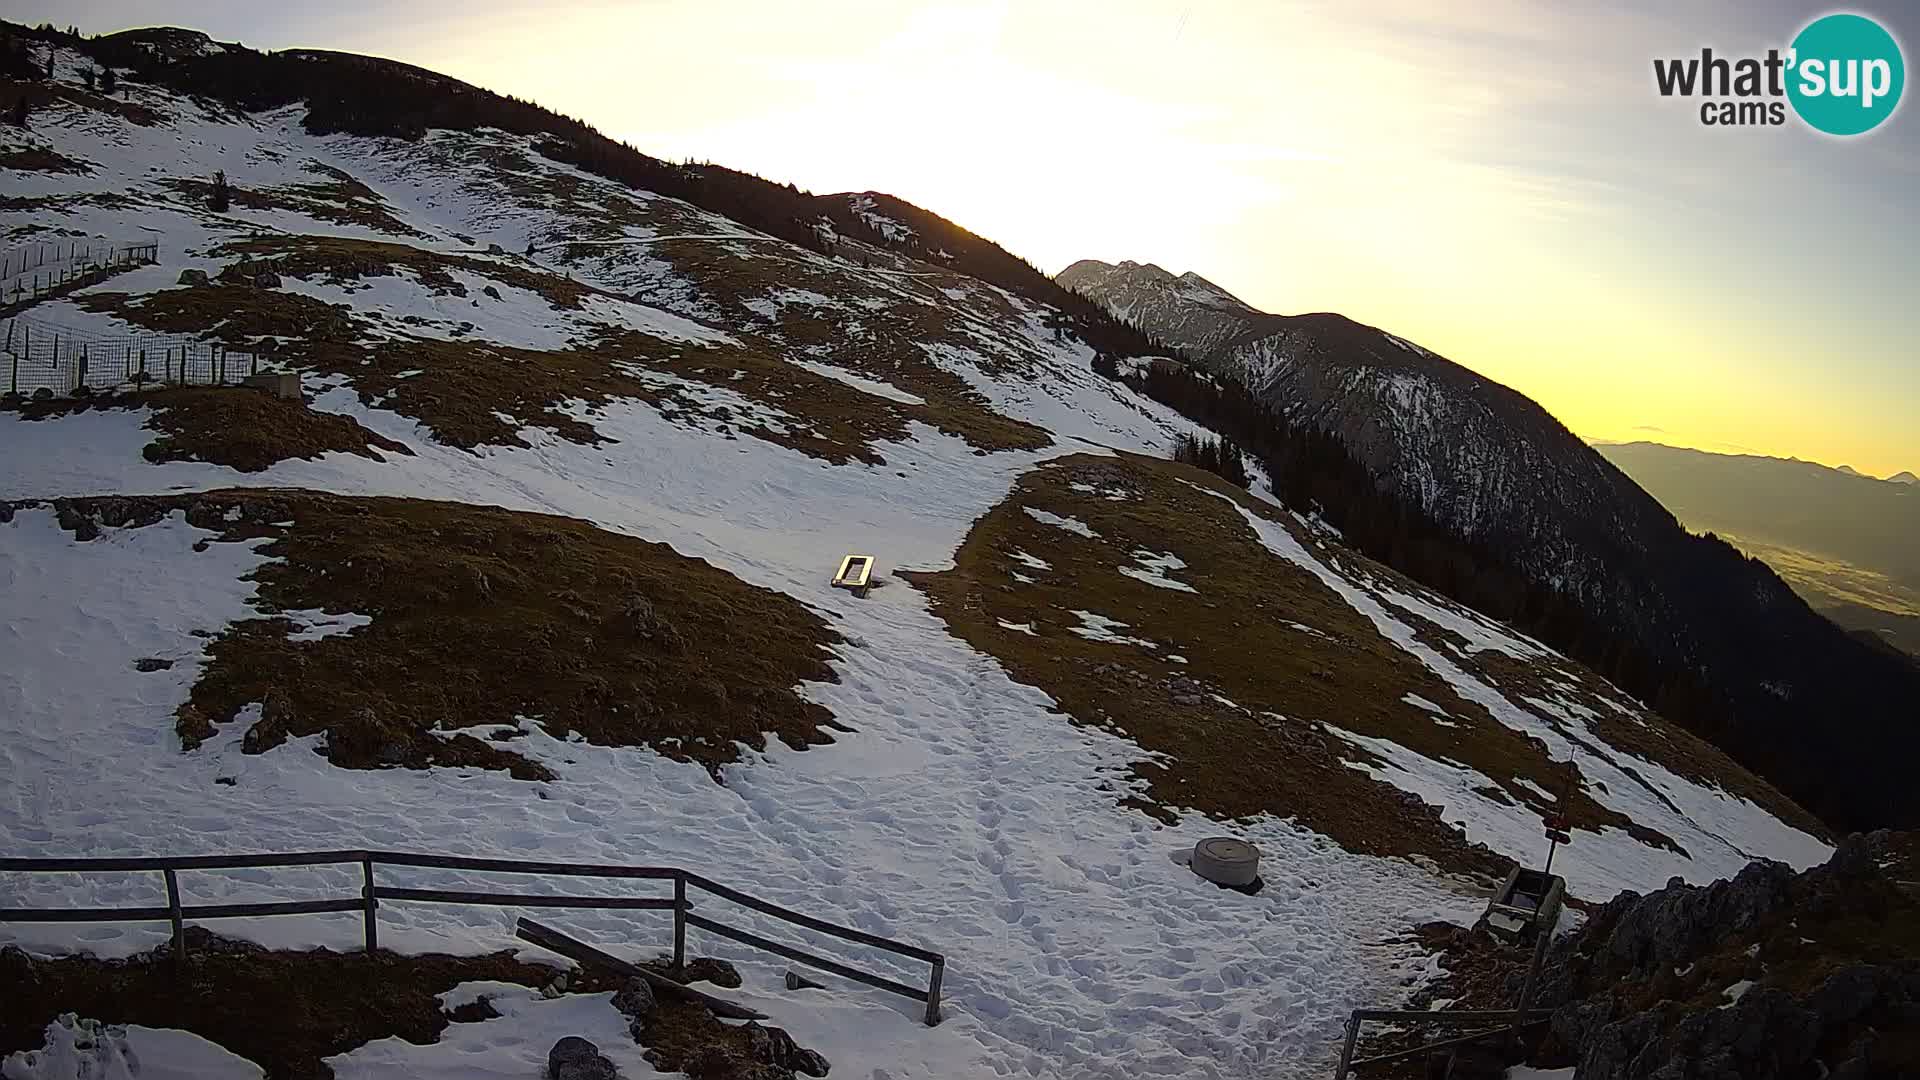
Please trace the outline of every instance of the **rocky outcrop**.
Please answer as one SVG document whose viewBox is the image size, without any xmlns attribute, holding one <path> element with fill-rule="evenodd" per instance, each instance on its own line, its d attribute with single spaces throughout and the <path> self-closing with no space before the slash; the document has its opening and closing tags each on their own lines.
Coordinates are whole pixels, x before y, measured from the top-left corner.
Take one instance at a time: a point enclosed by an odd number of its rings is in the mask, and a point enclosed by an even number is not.
<svg viewBox="0 0 1920 1080">
<path fill-rule="evenodd" d="M 547 1070 L 547 1080 L 616 1080 L 617 1072 L 612 1062 L 601 1054 L 597 1046 L 589 1040 L 576 1036 L 567 1036 L 557 1041 L 550 1051 Z"/>
<path fill-rule="evenodd" d="M 661 1000 L 647 981 L 637 978 L 629 980 L 612 998 L 612 1005 L 629 1019 L 629 1030 L 635 1041 L 648 1048 L 646 1058 L 659 1070 L 718 1080 L 795 1080 L 796 1075 L 826 1077 L 831 1066 L 820 1053 L 800 1046 L 785 1030 L 751 1021 L 739 1026 L 719 1022 L 705 1006 L 693 1000 Z M 678 982 L 708 981 L 723 986 L 737 987 L 742 984 L 737 970 L 725 962 L 699 958 L 678 971 L 664 963 L 649 963 L 647 967 Z"/>
<path fill-rule="evenodd" d="M 1797 875 L 1777 863 L 1755 862 L 1734 879 L 1698 888 L 1677 881 L 1646 897 L 1627 892 L 1601 908 L 1582 931 L 1557 946 L 1543 975 L 1541 1003 L 1555 1008 L 1551 1034 L 1583 1080 L 1780 1080 L 1816 1076 L 1860 1078 L 1920 1075 L 1920 902 L 1891 874 L 1906 840 L 1892 833 L 1850 837 L 1827 864 Z"/>
</svg>

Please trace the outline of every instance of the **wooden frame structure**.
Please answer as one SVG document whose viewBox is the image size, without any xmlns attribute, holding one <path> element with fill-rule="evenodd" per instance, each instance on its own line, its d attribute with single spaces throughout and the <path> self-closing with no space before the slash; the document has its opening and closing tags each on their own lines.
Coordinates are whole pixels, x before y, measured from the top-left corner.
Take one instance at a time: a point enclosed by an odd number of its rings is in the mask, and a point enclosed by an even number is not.
<svg viewBox="0 0 1920 1080">
<path fill-rule="evenodd" d="M 865 598 L 871 586 L 871 576 L 875 561 L 873 556 L 861 554 L 849 554 L 843 558 L 831 583 L 832 586 L 850 590 L 857 596 Z"/>
</svg>

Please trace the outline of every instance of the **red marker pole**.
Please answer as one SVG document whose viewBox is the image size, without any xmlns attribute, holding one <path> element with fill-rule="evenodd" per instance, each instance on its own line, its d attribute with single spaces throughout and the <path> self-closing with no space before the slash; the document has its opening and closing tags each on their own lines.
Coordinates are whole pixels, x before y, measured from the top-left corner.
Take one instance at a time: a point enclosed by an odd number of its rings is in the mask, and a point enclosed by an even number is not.
<svg viewBox="0 0 1920 1080">
<path fill-rule="evenodd" d="M 1553 860 L 1558 846 L 1563 843 L 1570 843 L 1570 835 L 1567 829 L 1567 824 L 1563 816 L 1556 814 L 1546 820 L 1545 836 L 1550 840 L 1550 846 L 1544 870 L 1545 874 L 1550 874 Z"/>
</svg>

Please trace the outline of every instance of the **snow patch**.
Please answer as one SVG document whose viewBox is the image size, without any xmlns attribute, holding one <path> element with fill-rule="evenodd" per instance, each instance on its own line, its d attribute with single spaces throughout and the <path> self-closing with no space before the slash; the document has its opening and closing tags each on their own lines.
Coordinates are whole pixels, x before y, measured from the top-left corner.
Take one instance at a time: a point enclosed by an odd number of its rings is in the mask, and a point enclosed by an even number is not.
<svg viewBox="0 0 1920 1080">
<path fill-rule="evenodd" d="M 1095 613 L 1077 609 L 1071 612 L 1080 619 L 1082 626 L 1070 628 L 1072 632 L 1086 639 L 1104 643 L 1137 645 L 1149 649 L 1157 649 L 1158 645 L 1152 641 L 1118 634 L 1113 631 L 1129 628 L 1129 624 Z"/>
<path fill-rule="evenodd" d="M 864 377 L 834 366 L 814 361 L 788 357 L 788 363 L 860 390 L 871 395 L 910 405 L 925 405 L 925 400 L 919 396 L 900 390 L 889 383 Z"/>
<path fill-rule="evenodd" d="M 1157 553 L 1147 549 L 1138 549 L 1132 553 L 1137 565 L 1120 567 L 1118 573 L 1160 588 L 1197 594 L 1197 589 L 1186 583 L 1168 576 L 1170 571 L 1186 568 L 1184 561 L 1170 553 Z"/>
<path fill-rule="evenodd" d="M 48 1025 L 43 1049 L 14 1052 L 0 1062 L 0 1078 L 7 1080 L 262 1080 L 264 1069 L 197 1035 L 182 1030 L 150 1028 L 137 1025 L 109 1025 L 65 1013 Z"/>
<path fill-rule="evenodd" d="M 1046 511 L 1030 507 L 1023 507 L 1025 513 L 1039 522 L 1057 527 L 1090 539 L 1098 538 L 1099 534 L 1083 522 L 1069 516 L 1056 515 Z"/>
</svg>

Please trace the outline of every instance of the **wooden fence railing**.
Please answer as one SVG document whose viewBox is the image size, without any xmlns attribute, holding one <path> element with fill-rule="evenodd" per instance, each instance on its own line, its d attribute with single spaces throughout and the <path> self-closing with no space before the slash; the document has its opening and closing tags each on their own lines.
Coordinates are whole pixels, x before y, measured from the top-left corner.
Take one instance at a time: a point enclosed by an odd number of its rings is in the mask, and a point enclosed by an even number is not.
<svg viewBox="0 0 1920 1080">
<path fill-rule="evenodd" d="M 158 242 L 144 242 L 128 244 L 100 244 L 66 241 L 54 243 L 38 243 L 0 253 L 0 306 L 23 303 L 84 280 L 95 271 L 108 271 L 157 263 Z"/>
<path fill-rule="evenodd" d="M 1402 1061 L 1436 1052 L 1452 1050 L 1477 1042 L 1515 1036 L 1520 1030 L 1547 1022 L 1553 1012 L 1547 1009 L 1462 1011 L 1427 1011 L 1356 1009 L 1350 1013 L 1335 1080 L 1347 1080 L 1359 1069 Z M 1362 1058 L 1355 1057 L 1361 1026 L 1366 1022 L 1390 1023 L 1408 1027 L 1426 1026 L 1448 1028 L 1475 1027 L 1484 1029 L 1468 1034 Z"/>
<path fill-rule="evenodd" d="M 175 961 L 185 960 L 185 922 L 196 920 L 361 911 L 368 952 L 378 948 L 377 910 L 382 900 L 463 905 L 669 911 L 673 912 L 673 960 L 677 969 L 685 964 L 687 927 L 692 926 L 847 979 L 925 1003 L 925 1022 L 938 1024 L 945 959 L 943 954 L 795 912 L 679 868 L 563 863 L 361 850 L 174 857 L 78 858 L 0 858 L 0 873 L 60 873 L 157 872 L 163 875 L 167 904 L 161 907 L 0 908 L 0 922 L 68 923 L 162 921 L 170 923 Z M 179 872 L 355 864 L 363 871 L 360 894 L 311 900 L 221 904 L 185 904 L 177 881 Z M 695 912 L 688 897 L 692 888 L 801 928 L 928 963 L 931 969 L 926 987 L 911 986 L 723 923 Z M 559 895 L 397 887 L 378 884 L 374 870 L 381 865 L 546 876 L 671 881 L 672 896 Z"/>
</svg>

